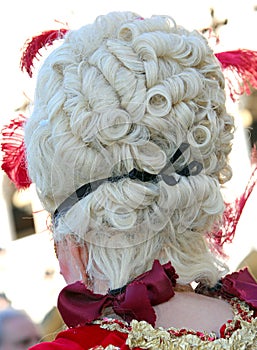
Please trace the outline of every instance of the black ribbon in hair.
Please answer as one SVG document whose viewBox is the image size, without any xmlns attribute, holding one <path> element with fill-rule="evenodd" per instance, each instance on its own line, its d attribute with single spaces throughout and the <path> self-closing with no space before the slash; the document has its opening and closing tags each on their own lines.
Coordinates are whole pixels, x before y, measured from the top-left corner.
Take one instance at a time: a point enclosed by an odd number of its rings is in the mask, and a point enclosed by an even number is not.
<svg viewBox="0 0 257 350">
<path fill-rule="evenodd" d="M 61 203 L 55 211 L 53 217 L 54 223 L 59 215 L 65 215 L 70 209 L 74 205 L 82 199 L 94 191 L 102 184 L 107 181 L 110 182 L 116 182 L 120 180 L 125 178 L 129 178 L 133 180 L 139 180 L 142 182 L 152 182 L 157 181 L 157 177 L 161 177 L 162 180 L 167 184 L 171 186 L 175 185 L 180 181 L 175 179 L 173 175 L 164 174 L 170 167 L 173 164 L 180 158 L 185 150 L 189 147 L 189 143 L 182 143 L 171 158 L 164 168 L 157 174 L 152 174 L 145 171 L 140 171 L 134 168 L 128 173 L 118 176 L 114 176 L 90 182 L 80 187 Z M 200 173 L 203 167 L 203 165 L 197 161 L 192 161 L 181 170 L 174 172 L 181 176 L 192 176 L 196 175 Z"/>
</svg>

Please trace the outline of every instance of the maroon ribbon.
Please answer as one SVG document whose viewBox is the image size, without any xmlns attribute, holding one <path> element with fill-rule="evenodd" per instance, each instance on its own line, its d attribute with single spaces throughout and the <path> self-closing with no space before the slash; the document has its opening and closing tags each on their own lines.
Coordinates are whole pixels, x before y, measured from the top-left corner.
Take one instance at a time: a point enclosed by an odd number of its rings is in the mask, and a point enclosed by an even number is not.
<svg viewBox="0 0 257 350">
<path fill-rule="evenodd" d="M 256 281 L 253 277 L 249 272 L 247 268 L 243 268 L 245 269 L 233 273 L 226 276 L 222 279 L 222 286 L 220 294 L 226 298 L 230 299 L 234 297 L 238 297 L 239 299 L 248 303 L 256 313 L 257 311 L 257 285 Z"/>
<path fill-rule="evenodd" d="M 59 295 L 58 302 L 58 309 L 63 319 L 67 326 L 72 327 L 89 323 L 99 318 L 106 307 L 111 307 L 116 314 L 122 317 L 125 321 L 129 322 L 133 319 L 146 321 L 154 326 L 156 319 L 156 315 L 153 306 L 167 301 L 174 296 L 174 289 L 178 276 L 175 271 L 170 262 L 163 265 L 157 260 L 155 260 L 151 270 L 139 276 L 125 287 L 125 291 L 115 295 L 110 292 L 104 295 L 100 294 L 96 294 L 89 290 L 82 282 L 78 281 L 63 288 Z"/>
</svg>

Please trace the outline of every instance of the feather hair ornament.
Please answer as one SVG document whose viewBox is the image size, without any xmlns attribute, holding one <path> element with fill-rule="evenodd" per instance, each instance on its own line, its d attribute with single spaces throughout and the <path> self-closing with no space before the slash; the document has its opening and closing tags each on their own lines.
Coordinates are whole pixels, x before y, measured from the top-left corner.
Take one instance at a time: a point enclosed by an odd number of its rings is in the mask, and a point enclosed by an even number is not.
<svg viewBox="0 0 257 350">
<path fill-rule="evenodd" d="M 3 127 L 1 134 L 2 134 L 1 147 L 3 154 L 1 169 L 6 173 L 17 189 L 25 189 L 29 187 L 31 183 L 27 170 L 26 161 L 24 141 L 24 125 L 26 121 L 26 117 L 22 114 L 11 120 L 10 124 Z M 20 65 L 22 71 L 26 71 L 31 78 L 33 74 L 32 71 L 34 58 L 38 59 L 36 55 L 41 55 L 39 51 L 44 47 L 46 48 L 54 44 L 54 40 L 62 39 L 69 29 L 62 29 L 45 31 L 38 35 L 33 37 L 30 41 L 26 41 L 24 45 Z"/>
<path fill-rule="evenodd" d="M 238 224 L 244 208 L 257 182 L 257 166 L 255 163 L 255 167 L 252 173 L 244 191 L 241 196 L 235 199 L 235 201 L 231 203 L 225 203 L 225 209 L 223 215 L 221 226 L 217 233 L 213 233 L 213 232 L 208 235 L 209 241 L 213 242 L 215 250 L 222 255 L 224 255 L 223 251 L 223 247 L 225 243 L 231 243 L 235 235 Z M 256 148 L 253 148 L 253 152 L 256 157 Z"/>
<path fill-rule="evenodd" d="M 251 93 L 251 87 L 257 88 L 257 51 L 242 49 L 238 50 L 221 52 L 215 54 L 220 63 L 230 92 L 230 96 L 233 101 L 236 101 L 238 97 L 244 93 L 249 94 Z"/>
<path fill-rule="evenodd" d="M 22 71 L 26 71 L 31 78 L 33 76 L 32 72 L 33 62 L 35 58 L 38 59 L 36 55 L 41 55 L 39 51 L 44 47 L 46 48 L 49 46 L 53 45 L 54 41 L 62 39 L 65 35 L 67 33 L 68 29 L 67 29 L 61 28 L 63 29 L 45 31 L 41 33 L 41 34 L 34 37 L 29 41 L 29 40 L 25 42 L 21 59 L 20 64 L 21 69 Z"/>
<path fill-rule="evenodd" d="M 10 124 L 3 127 L 2 132 L 2 138 L 1 147 L 3 154 L 2 166 L 2 170 L 7 174 L 10 179 L 18 189 L 24 189 L 30 187 L 31 181 L 28 175 L 27 168 L 25 152 L 24 141 L 24 124 L 26 120 L 26 117 L 20 114 L 19 116 L 11 120 Z"/>
</svg>

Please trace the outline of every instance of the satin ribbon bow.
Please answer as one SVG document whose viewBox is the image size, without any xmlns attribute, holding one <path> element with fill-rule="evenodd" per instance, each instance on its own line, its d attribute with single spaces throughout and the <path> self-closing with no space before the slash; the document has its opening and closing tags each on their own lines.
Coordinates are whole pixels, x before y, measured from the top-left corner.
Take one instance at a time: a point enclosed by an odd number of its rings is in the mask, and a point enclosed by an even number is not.
<svg viewBox="0 0 257 350">
<path fill-rule="evenodd" d="M 157 260 L 155 260 L 151 270 L 139 276 L 125 287 L 119 290 L 111 291 L 104 295 L 100 294 L 96 294 L 90 291 L 80 280 L 63 288 L 59 295 L 58 302 L 58 309 L 63 319 L 67 326 L 72 327 L 89 323 L 99 318 L 106 307 L 111 307 L 116 314 L 122 317 L 125 321 L 130 322 L 133 318 L 139 321 L 144 320 L 154 326 L 156 319 L 156 315 L 153 306 L 167 301 L 174 296 L 174 289 L 178 276 L 175 271 L 170 262 L 163 265 Z"/>
<path fill-rule="evenodd" d="M 225 276 L 221 281 L 221 289 L 220 294 L 226 298 L 230 299 L 236 297 L 244 301 L 250 305 L 253 309 L 256 316 L 257 312 L 257 283 L 247 268 L 241 270 Z"/>
</svg>

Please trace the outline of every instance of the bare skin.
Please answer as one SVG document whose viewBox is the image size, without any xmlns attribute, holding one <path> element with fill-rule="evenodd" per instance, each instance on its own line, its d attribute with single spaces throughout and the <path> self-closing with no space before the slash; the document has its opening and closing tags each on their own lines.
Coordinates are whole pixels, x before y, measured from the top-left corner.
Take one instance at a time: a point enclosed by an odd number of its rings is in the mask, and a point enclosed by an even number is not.
<svg viewBox="0 0 257 350">
<path fill-rule="evenodd" d="M 154 307 L 157 317 L 156 327 L 161 326 L 165 328 L 173 327 L 181 329 L 182 328 L 191 329 L 198 331 L 214 332 L 219 336 L 220 332 L 219 331 L 221 326 L 229 320 L 233 318 L 233 312 L 231 306 L 226 301 L 209 297 L 191 292 L 176 292 L 175 296 L 168 301 Z"/>
</svg>

